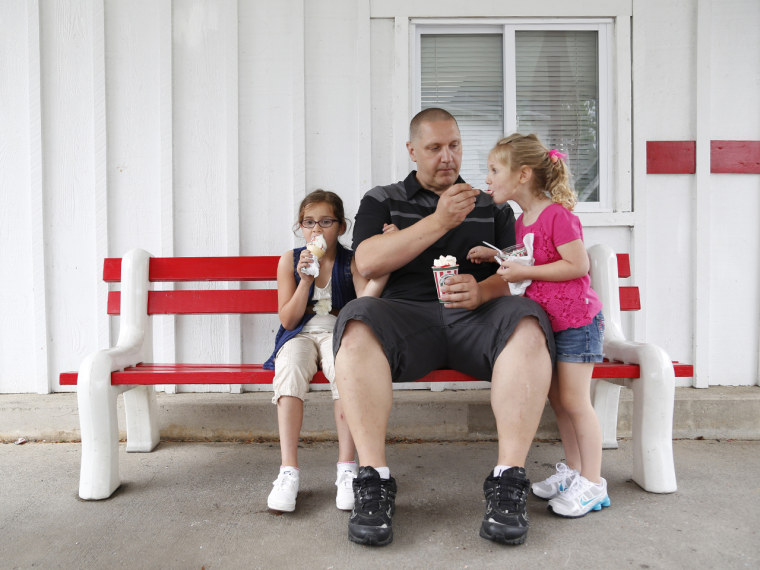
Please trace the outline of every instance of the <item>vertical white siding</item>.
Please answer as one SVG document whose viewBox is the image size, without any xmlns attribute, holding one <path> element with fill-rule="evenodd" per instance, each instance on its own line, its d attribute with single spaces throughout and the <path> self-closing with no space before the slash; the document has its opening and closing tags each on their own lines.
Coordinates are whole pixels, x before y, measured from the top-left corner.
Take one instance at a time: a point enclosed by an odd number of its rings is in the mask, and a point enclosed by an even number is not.
<svg viewBox="0 0 760 570">
<path fill-rule="evenodd" d="M 279 2 L 245 2 L 240 4 L 239 19 L 239 52 L 240 206 L 241 250 L 244 255 L 279 255 L 295 246 L 296 237 L 292 230 L 296 217 L 296 209 L 306 190 L 306 155 L 304 81 L 304 8 L 302 0 L 288 0 Z M 279 322 L 276 316 L 244 316 L 243 321 L 243 357 L 246 362 L 263 362 L 270 354 Z"/>
<path fill-rule="evenodd" d="M 758 340 L 760 336 L 760 237 L 760 175 L 734 174 L 710 174 L 708 182 L 711 262 L 710 267 L 710 294 L 709 340 L 710 384 L 734 385 L 747 383 L 747 379 L 758 378 Z M 760 2 L 753 0 L 711 0 L 707 17 L 711 25 L 710 64 L 710 107 L 707 128 L 713 140 L 760 140 L 760 15 Z"/>
<path fill-rule="evenodd" d="M 352 0 L 335 0 L 331 2 L 305 2 L 305 52 L 306 56 L 305 77 L 307 154 L 306 159 L 306 191 L 319 187 L 336 192 L 342 197 L 347 215 L 353 217 L 361 197 L 369 186 L 371 177 L 370 156 L 370 71 L 369 67 L 370 43 L 369 3 Z"/>
<path fill-rule="evenodd" d="M 695 91 L 696 58 L 694 53 L 696 32 L 696 3 L 686 0 L 661 3 L 652 0 L 634 2 L 633 36 L 634 196 L 634 208 L 639 215 L 639 225 L 634 229 L 636 246 L 633 256 L 635 282 L 642 286 L 643 301 L 647 318 L 645 326 L 638 331 L 637 340 L 645 339 L 666 348 L 671 358 L 685 362 L 693 362 L 692 351 L 694 324 L 692 299 L 694 290 L 693 227 L 693 204 L 696 188 L 695 176 L 686 174 L 646 175 L 646 141 L 651 140 L 694 140 L 696 136 L 694 106 L 696 102 Z M 678 324 L 664 327 L 664 323 Z"/>
<path fill-rule="evenodd" d="M 40 79 L 39 8 L 37 1 L 0 3 L 0 25 L 5 22 L 0 38 L 0 131 L 0 214 L 0 312 L 4 323 L 0 330 L 0 392 L 45 392 L 49 391 L 48 343 L 45 259 L 45 220 L 43 206 Z"/>
<path fill-rule="evenodd" d="M 67 0 L 54 3 L 43 2 L 40 6 L 40 75 L 43 127 L 42 148 L 45 237 L 45 270 L 47 287 L 49 350 L 53 386 L 57 381 L 57 371 L 75 368 L 86 354 L 108 342 L 108 326 L 102 310 L 105 305 L 105 290 L 99 281 L 102 259 L 107 252 L 105 166 L 106 157 L 105 130 L 103 15 L 102 1 Z"/>
<path fill-rule="evenodd" d="M 238 255 L 240 250 L 238 206 L 238 80 L 237 70 L 238 36 L 237 3 L 233 0 L 189 0 L 173 3 L 173 77 L 174 247 L 175 255 L 190 256 Z M 240 316 L 177 316 L 177 360 L 187 362 L 235 362 L 241 360 Z"/>
</svg>

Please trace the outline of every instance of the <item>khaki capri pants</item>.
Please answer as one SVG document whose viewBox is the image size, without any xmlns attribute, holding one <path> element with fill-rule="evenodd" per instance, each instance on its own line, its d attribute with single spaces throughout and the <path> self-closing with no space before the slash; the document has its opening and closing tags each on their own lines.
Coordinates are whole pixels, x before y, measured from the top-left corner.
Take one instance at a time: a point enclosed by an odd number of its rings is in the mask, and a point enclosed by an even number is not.
<svg viewBox="0 0 760 570">
<path fill-rule="evenodd" d="M 320 368 L 330 383 L 333 400 L 340 398 L 335 383 L 335 373 L 333 351 L 333 333 L 324 331 L 302 331 L 282 346 L 275 357 L 275 373 L 273 381 L 274 395 L 272 401 L 275 405 L 281 396 L 292 396 L 303 400 L 310 389 L 310 382 L 316 372 Z"/>
</svg>

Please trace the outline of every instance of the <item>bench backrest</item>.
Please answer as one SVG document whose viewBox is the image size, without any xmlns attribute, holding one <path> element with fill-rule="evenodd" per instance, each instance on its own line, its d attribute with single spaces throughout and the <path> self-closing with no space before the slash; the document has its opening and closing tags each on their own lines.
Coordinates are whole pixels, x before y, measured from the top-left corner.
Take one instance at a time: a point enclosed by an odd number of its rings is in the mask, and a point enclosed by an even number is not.
<svg viewBox="0 0 760 570">
<path fill-rule="evenodd" d="M 279 256 L 245 256 L 241 257 L 175 257 L 167 258 L 151 257 L 149 263 L 149 282 L 274 282 L 272 288 L 250 289 L 191 289 L 152 291 L 148 292 L 148 314 L 253 314 L 278 313 L 276 275 Z M 639 310 L 641 306 L 638 286 L 620 286 L 620 310 L 625 311 Z M 109 283 L 119 283 L 121 279 L 121 258 L 107 258 L 104 262 L 103 280 Z M 620 278 L 631 277 L 629 254 L 617 254 L 618 274 Z M 109 315 L 120 315 L 120 291 L 109 291 L 107 311 Z"/>
</svg>

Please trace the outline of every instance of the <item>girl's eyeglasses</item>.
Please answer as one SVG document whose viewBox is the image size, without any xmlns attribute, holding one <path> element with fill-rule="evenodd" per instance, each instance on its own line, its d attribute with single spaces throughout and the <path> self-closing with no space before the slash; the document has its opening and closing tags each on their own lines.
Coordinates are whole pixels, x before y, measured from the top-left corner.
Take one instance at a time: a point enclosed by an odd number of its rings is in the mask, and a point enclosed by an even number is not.
<svg viewBox="0 0 760 570">
<path fill-rule="evenodd" d="M 318 221 L 311 219 L 307 219 L 302 221 L 300 225 L 305 228 L 309 229 L 313 229 L 318 223 L 321 228 L 327 228 L 331 227 L 334 223 L 339 221 L 333 218 L 325 218 Z"/>
</svg>

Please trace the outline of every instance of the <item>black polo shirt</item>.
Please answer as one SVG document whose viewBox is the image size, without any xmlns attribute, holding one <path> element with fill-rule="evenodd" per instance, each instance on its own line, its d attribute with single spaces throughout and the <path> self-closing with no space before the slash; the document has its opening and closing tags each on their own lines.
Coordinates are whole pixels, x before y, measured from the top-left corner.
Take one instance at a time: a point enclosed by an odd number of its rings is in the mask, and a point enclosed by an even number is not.
<svg viewBox="0 0 760 570">
<path fill-rule="evenodd" d="M 514 213 L 508 204 L 496 205 L 488 194 L 480 192 L 474 209 L 462 224 L 450 231 L 408 264 L 392 273 L 382 295 L 383 298 L 402 299 L 416 301 L 437 301 L 436 290 L 431 268 L 435 259 L 442 255 L 454 255 L 457 259 L 460 273 L 473 274 L 478 282 L 495 273 L 497 268 L 496 263 L 474 264 L 465 259 L 469 249 L 486 241 L 502 248 L 515 244 Z M 366 193 L 361 202 L 356 216 L 353 237 L 354 251 L 363 240 L 382 233 L 383 223 L 391 223 L 403 230 L 435 211 L 439 198 L 437 194 L 422 187 L 416 177 L 416 171 L 412 171 L 404 181 L 386 186 L 378 186 Z M 456 182 L 463 182 L 461 176 Z"/>
</svg>

